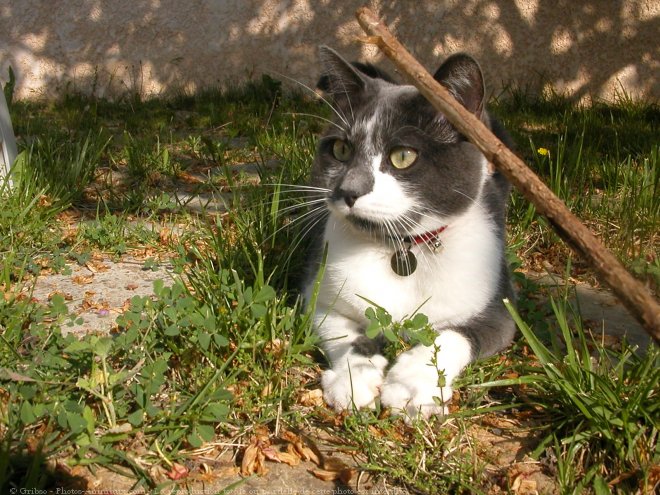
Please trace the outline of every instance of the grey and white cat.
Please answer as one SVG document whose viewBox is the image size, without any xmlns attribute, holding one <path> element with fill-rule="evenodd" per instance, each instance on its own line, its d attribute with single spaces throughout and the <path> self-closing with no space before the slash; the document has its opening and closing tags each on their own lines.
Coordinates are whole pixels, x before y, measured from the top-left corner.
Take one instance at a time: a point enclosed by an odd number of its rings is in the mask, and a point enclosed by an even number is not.
<svg viewBox="0 0 660 495">
<path fill-rule="evenodd" d="M 499 173 L 491 170 L 484 156 L 411 86 L 398 84 L 371 66 L 349 63 L 327 46 L 319 50 L 324 70 L 320 83 L 335 111 L 335 119 L 320 140 L 309 185 L 322 193 L 322 205 L 327 214 L 309 256 L 310 271 L 305 292 L 310 301 L 325 248 L 326 260 L 316 299 L 315 327 L 331 365 L 322 375 L 323 398 L 336 410 L 374 406 L 377 398 L 395 413 L 411 418 L 444 413 L 452 395 L 451 382 L 470 361 L 502 351 L 511 341 L 516 328 L 501 300 L 514 298 L 504 254 L 505 214 L 509 185 Z M 433 346 L 418 345 L 400 354 L 392 364 L 382 355 L 381 340 L 365 337 L 367 300 L 385 308 L 397 321 L 411 316 L 419 308 L 438 333 Z M 484 81 L 479 65 L 468 55 L 455 55 L 446 60 L 433 76 L 503 139 L 507 139 L 500 126 L 488 116 L 484 107 Z"/>
</svg>

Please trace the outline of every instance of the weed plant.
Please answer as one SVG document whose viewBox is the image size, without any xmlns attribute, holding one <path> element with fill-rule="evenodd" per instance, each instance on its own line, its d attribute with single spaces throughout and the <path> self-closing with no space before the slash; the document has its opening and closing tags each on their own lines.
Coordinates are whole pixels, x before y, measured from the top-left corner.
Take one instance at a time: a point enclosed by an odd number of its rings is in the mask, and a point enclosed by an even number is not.
<svg viewBox="0 0 660 495">
<path fill-rule="evenodd" d="M 331 429 L 337 449 L 353 455 L 363 470 L 418 493 L 488 493 L 512 490 L 506 467 L 493 467 L 471 432 L 485 418 L 502 415 L 518 422 L 530 417 L 539 433 L 533 453 L 562 493 L 650 493 L 658 483 L 658 349 L 642 353 L 625 346 L 615 351 L 589 336 L 563 298 L 549 307 L 537 297 L 542 289 L 523 272 L 548 265 L 563 271 L 567 252 L 534 210 L 515 193 L 510 211 L 511 263 L 521 294 L 514 314 L 522 335 L 507 353 L 471 365 L 459 380 L 458 409 L 448 418 L 408 425 L 378 409 L 341 417 L 320 406 L 301 406 L 301 392 L 318 389 L 317 343 L 296 289 L 304 267 L 302 254 L 315 220 L 302 208 L 310 193 L 303 187 L 314 152 L 315 140 L 330 112 L 318 102 L 295 94 L 284 94 L 279 82 L 267 77 L 244 88 L 224 92 L 213 90 L 161 100 L 126 99 L 115 103 L 71 94 L 52 104 L 14 101 L 12 111 L 21 149 L 13 189 L 0 182 L 0 427 L 0 493 L 18 487 L 45 488 L 63 483 L 55 461 L 65 459 L 69 466 L 105 467 L 135 479 L 135 487 L 158 491 L 180 483 L 163 476 L 173 465 L 194 458 L 198 449 L 263 428 L 275 435 L 282 427 Z M 515 91 L 492 106 L 514 133 L 520 151 L 560 197 L 652 288 L 658 288 L 658 108 L 623 99 L 619 104 L 578 107 L 555 95 L 536 99 Z M 99 251 L 117 256 L 147 251 L 145 269 L 166 257 L 176 270 L 173 279 L 155 282 L 153 297 L 133 297 L 122 311 L 111 334 L 77 338 L 61 330 L 77 318 L 60 294 L 41 304 L 28 297 L 38 271 L 62 271 L 71 263 L 85 264 Z M 420 313 L 403 322 L 392 322 L 385 307 L 369 311 L 370 335 L 384 335 L 395 354 L 408 344 L 395 335 L 403 329 L 420 342 L 428 337 L 425 317 Z M 190 212 L 180 192 L 208 200 L 224 198 L 230 210 Z M 148 225 L 182 230 L 174 242 Z M 569 275 L 588 279 L 589 273 L 573 263 Z"/>
<path fill-rule="evenodd" d="M 617 493 L 651 493 L 657 486 L 654 471 L 658 458 L 658 444 L 660 403 L 658 399 L 658 384 L 660 380 L 660 351 L 653 345 L 641 356 L 625 342 L 619 350 L 610 350 L 582 328 L 579 318 L 572 317 L 574 310 L 564 300 L 550 300 L 558 331 L 550 343 L 544 343 L 510 303 L 506 302 L 526 343 L 533 353 L 533 361 L 520 363 L 518 378 L 482 383 L 479 387 L 520 386 L 518 393 L 524 406 L 544 414 L 543 438 L 532 455 L 537 458 L 545 456 L 554 462 L 553 470 L 562 493 L 583 493 L 592 490 L 595 494 L 610 493 L 612 488 Z"/>
</svg>

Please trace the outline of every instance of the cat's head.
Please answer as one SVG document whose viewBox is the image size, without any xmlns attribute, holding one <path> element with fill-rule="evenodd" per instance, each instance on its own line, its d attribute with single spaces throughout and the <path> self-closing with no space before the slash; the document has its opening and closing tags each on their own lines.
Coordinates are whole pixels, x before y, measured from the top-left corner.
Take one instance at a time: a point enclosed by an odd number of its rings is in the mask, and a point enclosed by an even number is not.
<svg viewBox="0 0 660 495">
<path fill-rule="evenodd" d="M 349 63 L 330 48 L 322 47 L 320 53 L 323 66 L 321 85 L 334 111 L 334 122 L 320 140 L 312 173 L 312 184 L 328 190 L 328 206 L 332 214 L 346 219 L 356 227 L 371 232 L 400 236 L 416 235 L 434 230 L 446 225 L 478 201 L 489 171 L 485 157 L 454 128 L 442 114 L 438 113 L 414 86 L 397 84 L 370 66 Z M 484 109 L 484 85 L 482 73 L 476 61 L 467 55 L 456 55 L 447 59 L 434 75 L 466 108 L 487 123 L 488 119 Z"/>
</svg>

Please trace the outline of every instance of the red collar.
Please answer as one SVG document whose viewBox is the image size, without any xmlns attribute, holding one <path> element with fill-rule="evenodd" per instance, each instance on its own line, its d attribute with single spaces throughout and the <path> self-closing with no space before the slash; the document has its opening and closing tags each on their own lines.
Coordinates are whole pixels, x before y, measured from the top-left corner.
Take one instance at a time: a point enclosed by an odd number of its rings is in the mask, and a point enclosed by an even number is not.
<svg viewBox="0 0 660 495">
<path fill-rule="evenodd" d="M 409 242 L 414 245 L 417 245 L 423 243 L 427 244 L 430 243 L 435 243 L 439 240 L 437 238 L 448 226 L 443 226 L 436 230 L 423 233 L 419 235 L 414 236 L 405 238 L 405 241 Z"/>
</svg>

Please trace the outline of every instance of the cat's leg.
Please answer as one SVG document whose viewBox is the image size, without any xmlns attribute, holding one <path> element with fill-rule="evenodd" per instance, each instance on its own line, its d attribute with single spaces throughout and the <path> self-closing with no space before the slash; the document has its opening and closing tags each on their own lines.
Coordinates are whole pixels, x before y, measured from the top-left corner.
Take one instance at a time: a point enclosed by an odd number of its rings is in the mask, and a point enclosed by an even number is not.
<svg viewBox="0 0 660 495">
<path fill-rule="evenodd" d="M 379 395 L 383 380 L 387 360 L 381 353 L 379 343 L 365 336 L 361 325 L 353 320 L 337 313 L 326 313 L 317 311 L 315 322 L 318 333 L 322 340 L 322 347 L 332 366 L 322 374 L 321 382 L 326 402 L 337 411 L 365 407 L 374 407 L 376 397 Z"/>
<path fill-rule="evenodd" d="M 451 400 L 452 394 L 451 384 L 454 378 L 459 375 L 463 368 L 473 360 L 472 342 L 461 333 L 451 330 L 445 330 L 438 335 L 433 345 L 429 346 L 418 345 L 400 355 L 394 365 L 389 371 L 382 388 L 381 404 L 392 409 L 395 414 L 402 414 L 408 420 L 421 416 L 426 417 L 447 413 L 446 404 Z"/>
</svg>

